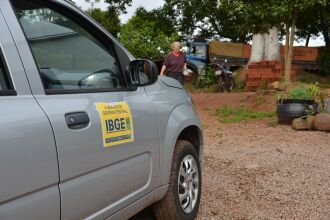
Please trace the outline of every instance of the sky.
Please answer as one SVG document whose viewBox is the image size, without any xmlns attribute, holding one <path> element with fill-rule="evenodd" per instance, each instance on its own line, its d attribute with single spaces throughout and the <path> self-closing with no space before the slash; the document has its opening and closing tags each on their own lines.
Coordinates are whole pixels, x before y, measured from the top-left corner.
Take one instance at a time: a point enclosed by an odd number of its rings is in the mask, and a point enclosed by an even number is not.
<svg viewBox="0 0 330 220">
<path fill-rule="evenodd" d="M 132 0 L 132 6 L 127 8 L 127 14 L 120 15 L 120 19 L 122 23 L 126 23 L 128 20 L 134 13 L 136 9 L 137 8 L 141 6 L 148 10 L 152 10 L 152 9 L 160 7 L 164 4 L 164 0 Z M 313 47 L 318 46 L 323 46 L 325 45 L 324 40 L 320 37 L 315 39 L 310 39 L 309 46 Z M 91 3 L 86 3 L 86 0 L 74 0 L 77 4 L 79 6 L 84 10 L 86 10 L 91 7 Z M 100 0 L 100 3 L 96 3 L 94 7 L 99 7 L 97 8 L 106 9 L 108 4 L 104 3 L 104 0 Z M 305 41 L 300 41 L 299 43 L 295 42 L 294 46 L 305 46 Z M 96 1 L 94 0 L 89 0 L 92 1 Z"/>
<path fill-rule="evenodd" d="M 132 6 L 128 8 L 127 9 L 127 14 L 124 14 L 120 16 L 120 18 L 122 23 L 126 23 L 129 18 L 133 15 L 137 7 L 143 6 L 145 9 L 150 10 L 163 6 L 164 2 L 163 0 L 132 0 Z M 77 4 L 79 6 L 84 10 L 85 10 L 91 7 L 91 5 L 90 3 L 86 3 L 86 0 L 74 0 Z M 102 9 L 106 9 L 108 5 L 107 3 L 104 3 L 104 0 L 101 0 L 100 3 L 96 3 L 94 7 L 97 7 Z M 92 1 L 96 1 L 94 0 L 89 0 Z"/>
</svg>

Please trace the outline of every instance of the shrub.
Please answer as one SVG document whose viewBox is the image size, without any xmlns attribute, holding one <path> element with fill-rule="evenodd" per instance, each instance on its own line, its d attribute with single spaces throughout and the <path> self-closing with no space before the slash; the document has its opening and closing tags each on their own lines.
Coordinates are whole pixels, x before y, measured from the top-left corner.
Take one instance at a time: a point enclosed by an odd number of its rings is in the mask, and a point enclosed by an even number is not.
<svg viewBox="0 0 330 220">
<path fill-rule="evenodd" d="M 299 99 L 308 100 L 312 99 L 312 94 L 309 93 L 307 89 L 308 88 L 306 88 L 302 85 L 300 85 L 300 86 L 289 89 L 288 92 L 287 98 L 290 99 Z"/>
<path fill-rule="evenodd" d="M 245 89 L 246 84 L 246 80 L 244 72 L 244 70 L 245 69 L 241 68 L 237 70 L 236 70 L 233 75 L 235 84 L 235 88 L 238 89 Z"/>
<path fill-rule="evenodd" d="M 200 73 L 195 83 L 195 87 L 198 88 L 207 88 L 211 86 L 211 85 L 216 83 L 217 79 L 215 73 L 215 69 L 211 67 L 207 67 L 204 72 Z"/>
</svg>

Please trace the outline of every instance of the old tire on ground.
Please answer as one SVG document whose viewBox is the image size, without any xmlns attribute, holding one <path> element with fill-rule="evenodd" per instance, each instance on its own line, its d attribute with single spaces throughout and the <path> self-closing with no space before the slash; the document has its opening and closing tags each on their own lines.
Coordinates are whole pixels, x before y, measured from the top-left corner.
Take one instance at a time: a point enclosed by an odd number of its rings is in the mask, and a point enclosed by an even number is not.
<svg viewBox="0 0 330 220">
<path fill-rule="evenodd" d="M 307 115 L 308 113 L 308 109 L 315 108 L 316 108 L 315 103 L 313 100 L 309 100 L 289 99 L 285 99 L 280 101 L 277 103 L 277 111 L 276 111 L 279 123 L 284 124 L 291 124 L 294 119 L 302 117 Z"/>
<path fill-rule="evenodd" d="M 200 201 L 201 193 L 201 170 L 196 151 L 191 143 L 187 141 L 179 140 L 176 144 L 173 155 L 172 163 L 169 186 L 166 196 L 160 201 L 153 206 L 155 215 L 158 220 L 190 220 L 196 217 Z"/>
</svg>

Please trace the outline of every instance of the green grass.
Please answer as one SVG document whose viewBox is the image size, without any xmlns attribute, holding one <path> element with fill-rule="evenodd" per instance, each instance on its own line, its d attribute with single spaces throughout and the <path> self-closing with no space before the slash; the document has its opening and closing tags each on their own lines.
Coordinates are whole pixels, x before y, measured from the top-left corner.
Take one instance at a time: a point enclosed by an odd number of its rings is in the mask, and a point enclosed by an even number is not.
<svg viewBox="0 0 330 220">
<path fill-rule="evenodd" d="M 317 82 L 318 82 L 320 87 L 325 88 L 326 88 L 330 87 L 330 77 L 328 76 L 329 77 L 319 76 L 321 75 L 305 72 L 301 72 L 297 77 L 297 81 L 301 83 L 311 84 Z"/>
<path fill-rule="evenodd" d="M 271 118 L 275 116 L 275 112 L 271 112 L 253 111 L 244 107 L 236 108 L 222 107 L 217 110 L 220 122 L 225 123 L 236 123 L 266 118 Z"/>
</svg>

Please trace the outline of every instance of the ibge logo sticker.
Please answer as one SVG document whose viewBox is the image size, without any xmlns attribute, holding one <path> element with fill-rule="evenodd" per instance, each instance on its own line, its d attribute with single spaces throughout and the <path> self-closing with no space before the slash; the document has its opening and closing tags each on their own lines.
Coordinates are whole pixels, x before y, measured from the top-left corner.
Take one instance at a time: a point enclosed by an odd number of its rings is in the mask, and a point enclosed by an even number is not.
<svg viewBox="0 0 330 220">
<path fill-rule="evenodd" d="M 110 147 L 116 145 L 135 141 L 134 140 L 134 129 L 131 111 L 127 102 L 115 102 L 113 103 L 97 103 L 95 104 L 98 111 L 101 119 L 103 138 L 103 143 L 104 147 Z"/>
</svg>

